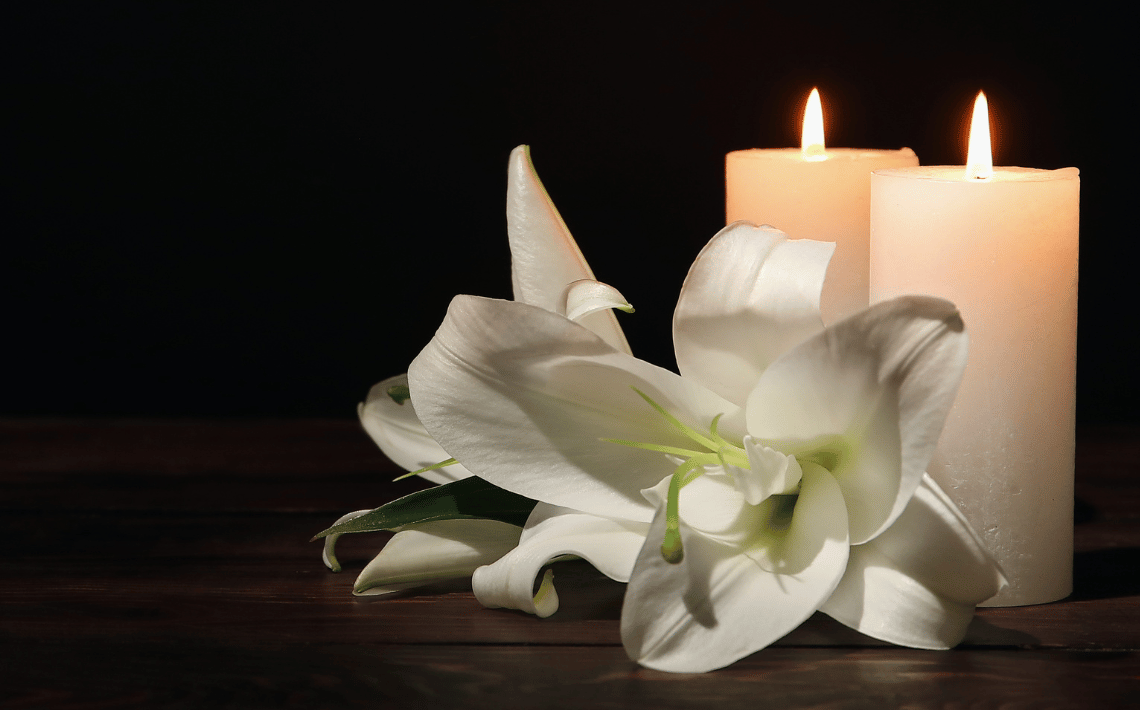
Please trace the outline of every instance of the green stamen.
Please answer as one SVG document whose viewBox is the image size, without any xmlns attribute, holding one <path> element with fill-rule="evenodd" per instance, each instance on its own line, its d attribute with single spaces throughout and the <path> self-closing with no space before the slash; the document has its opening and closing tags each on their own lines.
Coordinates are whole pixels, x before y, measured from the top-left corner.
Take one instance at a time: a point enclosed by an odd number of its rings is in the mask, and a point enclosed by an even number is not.
<svg viewBox="0 0 1140 710">
<path fill-rule="evenodd" d="M 678 564 L 683 561 L 683 547 L 678 527 L 674 527 L 666 529 L 661 548 L 661 553 L 664 560 L 670 564 Z"/>
<path fill-rule="evenodd" d="M 712 418 L 707 436 L 680 421 L 647 395 L 635 387 L 630 387 L 675 429 L 704 449 L 694 449 L 620 439 L 601 439 L 607 442 L 644 450 L 681 457 L 685 459 L 674 471 L 671 477 L 666 501 L 665 530 L 661 546 L 661 553 L 664 560 L 671 564 L 678 564 L 685 558 L 680 532 L 679 499 L 680 490 L 704 474 L 704 466 L 720 463 L 723 467 L 733 466 L 746 469 L 750 467 L 747 454 L 741 446 L 731 443 L 718 433 L 718 426 L 723 413 Z"/>
<path fill-rule="evenodd" d="M 672 454 L 688 458 L 695 455 L 699 455 L 703 452 L 676 447 L 618 439 L 603 438 L 602 441 L 645 450 L 668 454 Z"/>
<path fill-rule="evenodd" d="M 664 560 L 671 564 L 678 564 L 683 560 L 684 554 L 679 528 L 679 494 L 681 489 L 694 481 L 704 473 L 703 467 L 704 463 L 716 463 L 715 454 L 705 454 L 692 457 L 677 467 L 671 477 L 666 504 L 666 528 L 661 547 L 661 553 Z"/>
<path fill-rule="evenodd" d="M 439 469 L 459 463 L 455 458 L 451 458 L 433 465 L 422 468 L 399 476 L 392 481 L 395 482 L 429 471 Z"/>
<path fill-rule="evenodd" d="M 661 553 L 664 560 L 670 564 L 677 564 L 681 562 L 684 556 L 683 545 L 679 529 L 679 493 L 684 484 L 683 478 L 699 466 L 691 460 L 680 465 L 674 472 L 671 478 L 667 496 L 666 509 L 666 528 L 661 547 Z"/>
<path fill-rule="evenodd" d="M 717 464 L 719 460 L 716 454 L 712 453 L 694 455 L 681 464 L 677 471 L 684 469 L 682 478 L 679 486 L 683 488 L 691 483 L 704 474 L 704 466 Z"/>
<path fill-rule="evenodd" d="M 723 414 L 723 413 L 715 415 L 710 424 L 710 435 L 714 441 L 722 446 L 732 446 L 724 438 L 719 435 L 718 428 L 719 421 Z"/>
<path fill-rule="evenodd" d="M 746 469 L 750 469 L 750 463 L 746 452 L 741 449 L 730 444 L 727 444 L 716 451 L 719 462 L 724 466 L 732 465 L 738 468 Z"/>
<path fill-rule="evenodd" d="M 710 451 L 715 451 L 718 447 L 714 442 L 699 432 L 681 422 L 652 399 L 635 387 L 630 387 L 651 406 L 656 411 L 660 414 L 672 425 L 687 437 L 700 444 Z"/>
</svg>

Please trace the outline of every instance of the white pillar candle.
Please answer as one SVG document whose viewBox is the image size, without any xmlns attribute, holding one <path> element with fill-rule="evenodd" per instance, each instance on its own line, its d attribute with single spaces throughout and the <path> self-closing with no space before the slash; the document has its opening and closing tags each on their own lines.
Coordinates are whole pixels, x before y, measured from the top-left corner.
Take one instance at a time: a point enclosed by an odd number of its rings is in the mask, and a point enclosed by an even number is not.
<svg viewBox="0 0 1140 710">
<path fill-rule="evenodd" d="M 880 168 L 918 166 L 918 159 L 912 149 L 884 150 L 824 148 L 822 113 L 817 91 L 813 89 L 805 114 L 801 149 L 755 149 L 730 152 L 726 157 L 726 223 L 742 220 L 775 226 L 793 238 L 836 242 L 836 250 L 828 270 L 821 301 L 821 310 L 825 323 L 833 323 L 868 306 L 868 258 L 870 174 Z"/>
<path fill-rule="evenodd" d="M 971 149 L 971 178 L 962 166 L 877 170 L 872 178 L 870 272 L 871 302 L 906 294 L 930 294 L 953 300 L 962 314 L 970 340 L 969 358 L 963 381 L 929 471 L 965 514 L 1006 573 L 1011 585 L 984 606 L 1010 606 L 1050 602 L 1067 596 L 1072 590 L 1073 491 L 1079 194 L 1078 169 L 1040 170 L 1013 167 L 991 168 L 986 140 L 984 159 L 975 160 Z"/>
</svg>

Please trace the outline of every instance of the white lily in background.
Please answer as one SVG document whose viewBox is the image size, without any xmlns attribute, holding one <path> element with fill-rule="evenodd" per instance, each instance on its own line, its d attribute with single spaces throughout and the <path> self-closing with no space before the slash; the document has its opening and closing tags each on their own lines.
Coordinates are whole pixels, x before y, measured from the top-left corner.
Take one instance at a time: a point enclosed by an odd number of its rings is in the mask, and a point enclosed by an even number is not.
<svg viewBox="0 0 1140 710">
<path fill-rule="evenodd" d="M 402 528 L 361 573 L 354 586 L 355 595 L 383 594 L 443 579 L 466 577 L 480 567 L 495 562 L 512 550 L 516 550 L 490 574 L 484 574 L 477 586 L 485 600 L 495 598 L 496 589 L 528 575 L 526 599 L 552 612 L 558 603 L 549 575 L 538 595 L 531 595 L 531 585 L 539 567 L 530 568 L 541 557 L 539 566 L 563 553 L 550 551 L 569 546 L 581 549 L 603 572 L 621 581 L 627 581 L 647 526 L 641 525 L 636 534 L 605 519 L 539 504 L 523 529 L 492 520 L 454 520 L 423 523 Z M 576 322 L 619 351 L 629 353 L 628 343 L 611 309 L 633 310 L 615 288 L 597 281 L 535 171 L 526 145 L 513 149 L 508 166 L 507 217 L 515 301 L 547 310 Z M 357 411 L 364 429 L 390 460 L 436 484 L 450 483 L 472 475 L 460 462 L 431 470 L 421 470 L 452 458 L 421 425 L 409 395 L 407 375 L 395 376 L 375 385 Z M 341 569 L 335 555 L 336 534 L 325 538 L 324 561 L 334 571 Z M 593 551 L 588 540 L 605 538 L 607 543 Z M 344 515 L 337 524 L 368 512 L 363 510 Z M 617 542 L 602 533 L 615 533 Z"/>
<path fill-rule="evenodd" d="M 915 296 L 881 304 L 823 331 L 818 313 L 819 295 L 833 244 L 789 240 L 778 230 L 738 223 L 723 229 L 698 256 L 683 287 L 673 322 L 679 375 L 637 359 L 565 317 L 534 305 L 464 296 L 454 299 L 439 332 L 408 369 L 412 400 L 428 433 L 471 471 L 500 487 L 609 525 L 591 524 L 595 535 L 564 535 L 523 560 L 522 546 L 472 578 L 481 602 L 547 615 L 552 609 L 531 597 L 534 575 L 550 553 L 590 555 L 613 549 L 612 566 L 619 567 L 630 536 L 641 540 L 622 615 L 622 640 L 630 657 L 651 668 L 694 673 L 722 667 L 775 641 L 819 609 L 873 637 L 921 648 L 946 648 L 961 641 L 976 604 L 997 592 L 1004 580 L 961 515 L 924 473 L 964 369 L 967 343 L 961 319 L 951 303 Z"/>
</svg>

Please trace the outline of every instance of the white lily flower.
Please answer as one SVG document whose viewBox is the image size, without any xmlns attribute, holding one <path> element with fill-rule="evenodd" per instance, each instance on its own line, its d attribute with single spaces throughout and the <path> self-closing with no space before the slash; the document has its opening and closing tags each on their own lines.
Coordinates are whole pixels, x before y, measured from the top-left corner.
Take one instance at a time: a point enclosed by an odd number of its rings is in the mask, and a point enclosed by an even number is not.
<svg viewBox="0 0 1140 710">
<path fill-rule="evenodd" d="M 958 512 L 924 473 L 964 369 L 967 343 L 961 319 L 951 303 L 917 296 L 879 304 L 823 332 L 818 313 L 819 294 L 833 245 L 788 239 L 778 230 L 738 223 L 723 229 L 698 256 L 681 293 L 674 320 L 674 339 L 681 376 L 637 359 L 555 312 L 527 304 L 461 296 L 454 299 L 441 329 L 409 369 L 412 398 L 428 432 L 473 473 L 507 490 L 621 526 L 625 533 L 649 526 L 630 578 L 622 620 L 623 642 L 632 659 L 655 669 L 695 672 L 719 668 L 772 643 L 819 609 L 870 635 L 911 646 L 944 649 L 960 641 L 976 604 L 997 592 L 1004 579 Z M 516 560 L 520 578 L 492 571 L 522 554 L 519 548 L 475 577 L 479 599 L 544 615 L 552 611 L 529 598 L 537 565 Z M 606 546 L 603 537 L 546 548 L 543 552 L 587 555 Z"/>
<path fill-rule="evenodd" d="M 526 145 L 512 150 L 508 171 L 507 218 L 515 299 L 576 321 L 618 350 L 629 354 L 629 345 L 611 309 L 634 310 L 614 287 L 598 282 L 534 170 Z M 476 568 L 493 563 L 521 544 L 519 528 L 495 521 L 463 519 L 410 525 L 400 530 L 359 576 L 353 588 L 358 595 L 382 594 L 443 579 L 469 576 Z M 608 533 L 618 534 L 619 544 L 584 555 L 612 577 L 626 582 L 644 536 L 623 535 L 611 520 L 565 511 L 554 511 L 540 504 L 523 530 L 521 548 L 475 584 L 479 597 L 492 606 L 496 587 L 506 584 L 509 575 L 521 580 L 523 574 L 514 571 L 517 564 L 528 570 L 546 550 L 569 546 L 579 549 L 589 547 L 584 541 Z M 407 375 L 398 375 L 374 385 L 357 411 L 364 429 L 385 454 L 397 464 L 436 484 L 446 484 L 472 475 L 460 462 L 432 470 L 421 470 L 452 458 L 422 426 L 409 395 Z M 539 567 L 534 567 L 527 582 L 526 603 L 533 605 L 536 599 L 546 599 L 541 608 L 555 610 L 558 598 L 549 577 L 537 596 L 530 593 L 530 585 Z M 337 535 L 327 537 L 323 557 L 330 569 L 340 570 L 334 554 Z M 562 553 L 553 553 L 536 564 L 540 566 Z M 357 511 L 336 522 L 341 522 L 368 511 Z"/>
<path fill-rule="evenodd" d="M 382 550 L 361 572 L 354 585 L 354 595 L 369 596 L 381 595 L 419 586 L 435 581 L 468 577 L 478 568 L 501 557 L 516 546 L 522 531 L 519 527 L 494 520 L 472 519 L 455 519 L 420 523 L 399 531 Z"/>
<path fill-rule="evenodd" d="M 611 309 L 632 312 L 632 307 L 615 288 L 595 280 L 593 273 L 535 172 L 527 146 L 518 146 L 511 153 L 508 170 L 507 212 L 508 236 L 512 261 L 512 282 L 515 301 L 537 306 L 577 321 L 620 351 L 630 353 L 628 343 Z M 399 375 L 385 380 L 372 387 L 365 402 L 358 405 L 358 415 L 366 432 L 388 457 L 408 471 L 417 471 L 451 458 L 422 426 L 409 399 L 407 375 Z M 460 463 L 441 468 L 417 474 L 436 484 L 448 483 L 472 475 Z"/>
</svg>

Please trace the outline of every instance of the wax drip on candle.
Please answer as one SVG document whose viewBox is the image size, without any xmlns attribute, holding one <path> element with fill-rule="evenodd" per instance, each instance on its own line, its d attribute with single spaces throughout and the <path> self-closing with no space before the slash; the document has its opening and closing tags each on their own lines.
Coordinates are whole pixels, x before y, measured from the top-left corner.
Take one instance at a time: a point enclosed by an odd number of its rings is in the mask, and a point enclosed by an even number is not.
<svg viewBox="0 0 1140 710">
<path fill-rule="evenodd" d="M 804 160 L 811 161 L 821 161 L 826 159 L 824 136 L 822 107 L 818 89 L 813 88 L 808 98 L 804 113 L 801 137 L 801 147 Z"/>
<path fill-rule="evenodd" d="M 988 114 L 988 103 L 983 92 L 979 92 L 974 106 L 969 137 L 966 168 L 966 179 L 987 179 L 993 177 L 992 153 Z"/>
</svg>

